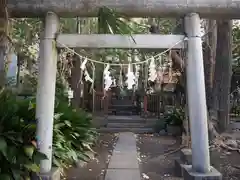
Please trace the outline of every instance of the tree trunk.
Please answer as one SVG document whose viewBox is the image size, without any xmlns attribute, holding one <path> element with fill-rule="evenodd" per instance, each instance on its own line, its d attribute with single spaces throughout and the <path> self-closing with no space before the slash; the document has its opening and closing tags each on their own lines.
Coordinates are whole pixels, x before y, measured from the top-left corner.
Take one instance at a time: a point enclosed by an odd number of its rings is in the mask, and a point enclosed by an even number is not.
<svg viewBox="0 0 240 180">
<path fill-rule="evenodd" d="M 185 89 L 184 95 L 184 99 L 185 105 L 181 104 L 185 107 L 181 107 L 185 110 L 185 116 L 182 127 L 183 128 L 182 137 L 182 145 L 184 145 L 190 148 L 191 146 L 190 134 L 189 117 L 188 112 L 187 95 L 186 88 Z M 179 52 L 173 50 L 172 52 L 171 50 L 171 57 L 173 61 L 173 66 L 178 69 L 182 72 L 182 76 L 183 84 L 179 84 L 184 86 L 185 87 L 187 86 L 186 85 L 187 81 L 186 82 L 185 65 L 183 59 L 180 57 Z M 184 34 L 185 30 L 184 29 L 184 19 L 180 18 L 178 19 L 176 19 L 177 26 L 174 30 L 174 34 Z"/>
<path fill-rule="evenodd" d="M 0 45 L 0 87 L 3 87 L 5 84 L 5 65 L 7 53 L 7 45 L 6 41 L 5 36 L 4 34 L 0 34 L 1 38 Z"/>
<path fill-rule="evenodd" d="M 217 36 L 217 32 L 216 21 L 214 20 L 205 20 L 205 27 L 204 27 L 206 35 L 206 38 L 204 38 L 203 47 L 203 52 L 204 72 L 205 78 L 206 98 L 207 106 L 209 115 L 208 120 L 208 128 L 209 140 L 211 141 L 217 137 L 219 135 L 217 131 L 217 125 L 214 120 L 216 118 L 214 118 L 212 113 L 213 91 L 213 78 L 214 74 L 215 58 L 216 50 Z"/>
<path fill-rule="evenodd" d="M 79 56 L 75 55 L 73 57 L 73 66 L 71 72 L 71 87 L 73 91 L 73 95 L 72 104 L 75 108 L 79 108 L 82 107 L 83 103 L 83 101 L 81 95 L 82 92 L 84 87 L 82 81 L 83 73 L 80 67 L 81 65 L 81 60 Z M 79 35 L 82 31 L 82 25 L 83 19 L 77 19 L 77 28 L 76 30 Z"/>
<path fill-rule="evenodd" d="M 2 0 L 0 4 L 0 87 L 3 87 L 5 84 L 5 63 L 7 58 L 9 47 L 9 42 L 8 33 L 9 35 L 8 28 L 9 24 L 8 19 L 8 13 L 7 9 L 6 0 Z"/>
<path fill-rule="evenodd" d="M 211 109 L 212 97 L 213 78 L 214 72 L 215 59 L 216 51 L 217 35 L 216 20 L 206 20 L 206 23 L 205 32 L 208 33 L 204 43 L 203 44 L 203 55 L 204 65 L 205 81 L 206 95 L 207 105 L 208 109 Z"/>
<path fill-rule="evenodd" d="M 214 108 L 218 110 L 218 117 L 219 129 L 224 132 L 227 128 L 229 123 L 229 115 L 230 101 L 229 96 L 231 83 L 232 67 L 232 21 L 226 20 L 220 20 L 218 21 L 217 22 L 217 46 L 216 63 L 214 79 L 214 99 L 213 97 L 214 103 Z"/>
<path fill-rule="evenodd" d="M 82 70 L 80 69 L 81 61 L 79 57 L 75 55 L 73 58 L 73 67 L 71 71 L 71 87 L 73 91 L 73 95 L 72 104 L 75 108 L 79 108 L 81 105 L 81 89 L 82 83 L 81 85 L 82 79 Z"/>
</svg>

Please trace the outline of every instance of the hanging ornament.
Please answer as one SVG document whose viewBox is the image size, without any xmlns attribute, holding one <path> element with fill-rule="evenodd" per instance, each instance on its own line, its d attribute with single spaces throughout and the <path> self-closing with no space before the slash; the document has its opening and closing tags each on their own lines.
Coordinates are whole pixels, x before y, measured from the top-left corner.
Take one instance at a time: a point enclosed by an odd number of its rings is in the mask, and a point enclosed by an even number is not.
<svg viewBox="0 0 240 180">
<path fill-rule="evenodd" d="M 136 65 L 135 68 L 135 79 L 136 89 L 138 89 L 139 83 L 139 77 L 140 65 Z"/>
<path fill-rule="evenodd" d="M 122 73 L 123 69 L 122 65 L 120 65 L 120 71 L 119 78 L 119 82 L 118 83 L 120 88 L 122 89 L 123 87 L 123 77 Z"/>
<path fill-rule="evenodd" d="M 149 76 L 148 80 L 154 82 L 156 80 L 157 76 L 156 69 L 155 60 L 153 56 L 152 56 L 150 61 L 149 70 Z"/>
<path fill-rule="evenodd" d="M 135 79 L 136 89 L 138 89 L 139 83 L 139 77 L 140 65 L 138 64 L 136 64 L 135 69 Z M 140 61 L 137 55 L 135 55 L 134 60 L 135 58 L 135 62 L 140 62 Z"/>
<path fill-rule="evenodd" d="M 110 75 L 110 71 L 109 70 L 110 66 L 111 65 L 107 64 L 106 68 L 105 68 L 103 73 L 104 77 L 104 89 L 105 91 L 109 90 L 109 89 L 111 86 L 113 82 L 113 81 Z"/>
<path fill-rule="evenodd" d="M 86 68 L 86 64 L 88 60 L 86 57 L 80 67 L 81 70 L 84 70 Z"/>
<path fill-rule="evenodd" d="M 169 67 L 169 73 L 168 71 L 169 78 L 169 82 L 172 82 L 172 63 L 173 65 L 171 55 L 171 49 L 169 53 L 169 59 L 168 57 L 169 61 L 168 65 Z"/>
<path fill-rule="evenodd" d="M 91 62 L 92 66 L 92 83 L 90 89 L 91 90 L 88 92 L 93 93 L 95 92 L 94 88 L 95 74 L 95 66 L 93 62 Z"/>
<path fill-rule="evenodd" d="M 116 84 L 116 79 L 114 77 L 113 82 L 113 86 L 116 87 L 117 83 Z"/>
<path fill-rule="evenodd" d="M 132 89 L 134 84 L 135 84 L 135 78 L 134 74 L 131 70 L 131 66 L 129 62 L 128 68 L 128 72 L 126 76 L 127 77 L 126 84 L 127 82 L 127 87 L 128 89 Z"/>
<path fill-rule="evenodd" d="M 90 76 L 86 69 L 85 69 L 84 73 L 85 79 L 85 81 L 89 81 L 89 82 L 93 83 L 93 80 Z"/>
<path fill-rule="evenodd" d="M 163 78 L 164 70 L 163 72 L 162 60 L 162 56 L 160 56 L 159 59 L 159 65 L 157 69 L 157 75 L 155 89 L 159 91 L 160 91 L 162 87 Z"/>
</svg>

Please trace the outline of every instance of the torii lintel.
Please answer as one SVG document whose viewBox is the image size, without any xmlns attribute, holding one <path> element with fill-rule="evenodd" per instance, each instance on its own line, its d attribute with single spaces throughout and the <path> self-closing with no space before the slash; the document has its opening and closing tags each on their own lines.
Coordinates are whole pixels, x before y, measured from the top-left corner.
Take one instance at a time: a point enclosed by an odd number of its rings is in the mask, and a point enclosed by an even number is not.
<svg viewBox="0 0 240 180">
<path fill-rule="evenodd" d="M 240 19 L 240 0 L 130 0 L 132 1 L 126 0 L 40 0 L 8 0 L 7 5 L 11 17 L 44 17 L 47 12 L 50 11 L 54 12 L 61 17 L 92 17 L 97 16 L 98 9 L 105 6 L 114 9 L 118 12 L 123 14 L 129 17 L 160 17 L 176 17 L 183 16 L 188 13 L 194 12 L 199 13 L 201 17 L 214 18 L 219 18 Z"/>
</svg>

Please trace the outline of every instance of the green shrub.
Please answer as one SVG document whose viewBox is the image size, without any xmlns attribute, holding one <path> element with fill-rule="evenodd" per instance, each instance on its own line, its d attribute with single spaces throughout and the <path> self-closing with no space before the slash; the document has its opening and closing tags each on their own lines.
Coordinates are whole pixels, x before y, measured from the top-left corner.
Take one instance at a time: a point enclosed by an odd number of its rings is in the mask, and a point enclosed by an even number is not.
<svg viewBox="0 0 240 180">
<path fill-rule="evenodd" d="M 182 127 L 183 125 L 183 121 L 185 117 L 185 114 L 183 109 L 181 108 L 175 108 L 171 111 L 168 111 L 164 113 L 163 117 L 162 117 L 158 120 L 156 122 L 155 127 L 154 125 L 155 132 L 159 132 L 159 131 L 163 130 L 167 131 L 167 126 L 171 125 L 172 126 L 177 126 Z"/>
<path fill-rule="evenodd" d="M 47 157 L 39 152 L 37 150 L 34 143 L 32 143 L 32 138 L 29 134 L 29 132 L 36 128 L 30 124 L 29 124 L 23 119 L 18 115 L 19 107 L 17 103 L 16 98 L 12 92 L 5 90 L 1 90 L 0 95 L 0 156 L 0 162 L 1 160 L 0 169 L 0 180 L 9 180 L 13 179 L 18 180 L 25 180 L 30 179 L 31 173 L 38 173 L 40 170 L 39 163 L 40 165 L 40 160 L 46 159 Z"/>
<path fill-rule="evenodd" d="M 166 125 L 179 126 L 180 128 L 183 124 L 183 122 L 185 115 L 184 110 L 181 108 L 174 108 L 172 112 L 168 112 L 164 114 L 165 124 Z"/>
<path fill-rule="evenodd" d="M 62 166 L 66 167 L 66 166 L 74 164 L 79 160 L 87 161 L 89 159 L 88 155 L 87 155 L 89 151 L 92 151 L 91 146 L 96 142 L 96 138 L 97 134 L 95 130 L 91 128 L 91 121 L 92 117 L 89 114 L 82 110 L 78 110 L 74 109 L 67 104 L 69 103 L 62 101 L 58 101 L 60 102 L 56 102 L 56 106 L 55 111 L 56 112 L 54 124 L 54 136 L 53 153 L 54 151 L 53 161 L 54 165 L 58 166 Z"/>
<path fill-rule="evenodd" d="M 25 177 L 21 179 L 29 178 L 32 172 L 39 173 L 39 161 L 47 157 L 46 156 L 38 152 L 35 146 L 36 132 L 36 125 L 35 114 L 36 106 L 35 99 L 19 99 L 12 92 L 4 90 L 0 94 L 0 159 L 1 163 L 0 168 L 0 180 L 11 179 L 20 179 L 19 177 Z M 60 167 L 67 167 L 74 164 L 79 160 L 87 161 L 89 159 L 88 152 L 92 151 L 91 146 L 95 143 L 97 134 L 95 130 L 91 128 L 91 116 L 82 110 L 77 110 L 68 105 L 67 99 L 61 96 L 60 98 L 56 98 L 53 134 L 53 165 Z"/>
<path fill-rule="evenodd" d="M 97 134 L 95 130 L 91 128 L 91 122 L 92 118 L 91 115 L 80 109 L 75 109 L 68 105 L 68 100 L 61 95 L 57 94 L 60 96 L 56 97 L 55 106 L 55 111 L 53 131 L 53 165 L 59 167 L 67 167 L 70 165 L 76 164 L 79 160 L 87 161 L 89 159 L 88 155 L 87 155 L 89 151 L 92 151 L 91 147 L 95 142 L 97 138 Z M 18 113 L 25 119 L 31 119 L 35 118 L 35 111 L 36 106 L 35 99 L 29 99 L 25 100 L 21 100 L 18 104 L 20 106 L 21 112 Z M 34 130 L 28 134 L 35 134 L 36 129 L 32 129 Z M 36 125 L 35 119 L 34 121 Z"/>
</svg>

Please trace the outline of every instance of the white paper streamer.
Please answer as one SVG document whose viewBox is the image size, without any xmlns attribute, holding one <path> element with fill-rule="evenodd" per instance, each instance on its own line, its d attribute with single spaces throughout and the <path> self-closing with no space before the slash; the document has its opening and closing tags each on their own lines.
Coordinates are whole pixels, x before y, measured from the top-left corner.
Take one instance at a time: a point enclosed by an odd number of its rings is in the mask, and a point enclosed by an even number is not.
<svg viewBox="0 0 240 180">
<path fill-rule="evenodd" d="M 123 69 L 121 65 L 120 67 L 119 80 L 118 84 L 120 88 L 123 88 L 123 77 L 122 73 Z"/>
<path fill-rule="evenodd" d="M 136 64 L 135 69 L 135 79 L 136 89 L 138 89 L 139 81 L 139 77 L 140 65 L 138 64 Z M 135 62 L 140 62 L 140 60 L 136 54 L 134 58 Z"/>
<path fill-rule="evenodd" d="M 116 87 L 117 85 L 115 77 L 113 80 L 113 86 Z"/>
<path fill-rule="evenodd" d="M 172 63 L 173 65 L 171 55 L 171 50 L 169 53 L 169 64 L 168 62 L 169 68 L 169 73 L 168 71 L 169 78 L 169 82 L 172 82 Z"/>
<path fill-rule="evenodd" d="M 136 89 L 138 89 L 139 83 L 139 77 L 140 65 L 136 65 L 135 68 L 136 72 L 135 70 L 135 79 Z"/>
<path fill-rule="evenodd" d="M 151 59 L 149 67 L 149 76 L 148 80 L 154 82 L 155 81 L 157 77 L 156 68 L 155 61 L 154 57 L 151 57 Z"/>
<path fill-rule="evenodd" d="M 126 76 L 127 77 L 126 84 L 127 82 L 127 87 L 128 89 L 132 89 L 134 84 L 135 84 L 135 78 L 134 74 L 131 70 L 131 66 L 129 63 L 128 68 L 128 72 Z"/>
<path fill-rule="evenodd" d="M 86 64 L 88 60 L 86 57 L 80 67 L 81 70 L 84 70 L 86 68 Z"/>
<path fill-rule="evenodd" d="M 104 85 L 104 90 L 107 90 L 105 91 L 109 90 L 109 89 L 111 86 L 113 82 L 113 81 L 110 75 L 110 71 L 109 70 L 110 66 L 111 65 L 107 64 L 106 68 L 105 68 L 103 73 L 104 77 L 104 83 L 105 87 Z"/>
<path fill-rule="evenodd" d="M 93 83 L 93 80 L 90 76 L 86 69 L 85 69 L 84 73 L 85 79 L 85 81 L 89 81 L 89 82 Z"/>
</svg>

